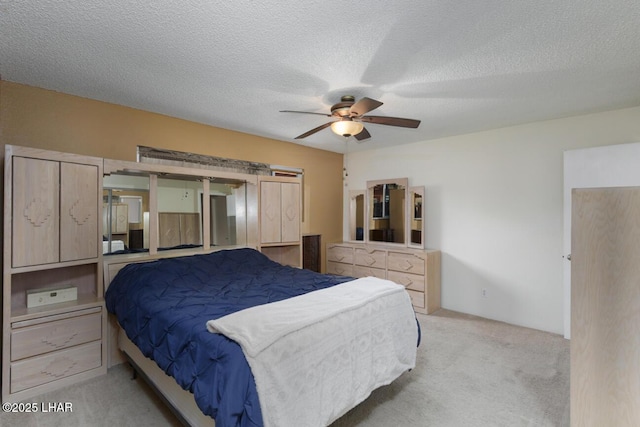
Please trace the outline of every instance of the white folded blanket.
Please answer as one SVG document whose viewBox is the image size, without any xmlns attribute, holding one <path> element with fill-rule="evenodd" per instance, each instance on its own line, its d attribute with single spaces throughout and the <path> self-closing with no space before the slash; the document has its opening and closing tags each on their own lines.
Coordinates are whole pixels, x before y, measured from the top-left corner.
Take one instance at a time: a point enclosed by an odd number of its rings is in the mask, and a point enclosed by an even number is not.
<svg viewBox="0 0 640 427">
<path fill-rule="evenodd" d="M 221 333 L 240 344 L 251 368 L 256 382 L 265 427 L 308 426 L 326 426 L 366 398 L 375 388 L 388 383 L 415 366 L 417 335 L 416 321 L 409 297 L 403 287 L 387 280 L 367 277 L 281 301 L 250 308 L 207 322 L 209 332 Z"/>
</svg>

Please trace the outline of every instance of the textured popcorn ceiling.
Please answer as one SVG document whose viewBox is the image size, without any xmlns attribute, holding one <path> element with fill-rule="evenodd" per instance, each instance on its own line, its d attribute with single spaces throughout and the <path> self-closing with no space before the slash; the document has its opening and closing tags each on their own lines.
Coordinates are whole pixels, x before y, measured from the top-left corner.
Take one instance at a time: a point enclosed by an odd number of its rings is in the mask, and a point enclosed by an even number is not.
<svg viewBox="0 0 640 427">
<path fill-rule="evenodd" d="M 363 1 L 297 0 L 215 1 L 195 0 L 133 1 L 117 0 L 0 0 L 0 75 L 2 79 L 155 112 L 243 132 L 286 141 L 329 120 L 323 116 L 280 113 L 283 109 L 325 112 L 345 94 L 371 97 L 385 103 L 372 114 L 421 119 L 418 130 L 367 124 L 372 139 L 357 144 L 350 138 L 349 151 L 406 143 L 541 120 L 640 105 L 640 0 L 565 0 L 509 1 L 449 0 Z M 345 140 L 326 129 L 306 139 L 300 144 L 339 152 L 345 150 Z"/>
</svg>

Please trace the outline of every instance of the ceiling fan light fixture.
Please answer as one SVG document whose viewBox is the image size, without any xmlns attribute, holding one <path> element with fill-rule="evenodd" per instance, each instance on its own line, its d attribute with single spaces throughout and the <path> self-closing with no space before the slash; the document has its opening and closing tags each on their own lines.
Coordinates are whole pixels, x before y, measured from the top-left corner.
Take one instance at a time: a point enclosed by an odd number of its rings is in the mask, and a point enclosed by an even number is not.
<svg viewBox="0 0 640 427">
<path fill-rule="evenodd" d="M 363 130 L 364 126 L 362 123 L 354 121 L 351 118 L 347 117 L 340 120 L 341 121 L 332 122 L 331 127 L 332 131 L 340 136 L 347 137 L 359 134 Z"/>
</svg>

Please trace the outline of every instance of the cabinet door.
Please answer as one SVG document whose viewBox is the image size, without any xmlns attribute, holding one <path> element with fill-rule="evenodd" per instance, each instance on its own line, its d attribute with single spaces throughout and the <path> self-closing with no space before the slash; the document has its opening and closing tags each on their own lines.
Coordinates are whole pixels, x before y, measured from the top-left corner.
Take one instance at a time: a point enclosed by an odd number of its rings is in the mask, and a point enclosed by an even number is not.
<svg viewBox="0 0 640 427">
<path fill-rule="evenodd" d="M 128 205 L 124 204 L 113 203 L 111 207 L 111 234 L 128 234 Z M 103 234 L 107 235 L 109 231 L 108 224 L 109 215 L 108 214 L 108 204 L 103 204 Z"/>
<path fill-rule="evenodd" d="M 59 234 L 58 230 L 59 218 L 59 162 L 17 157 L 13 157 L 12 218 L 12 267 L 18 267 L 59 262 Z"/>
<path fill-rule="evenodd" d="M 98 170 L 96 166 L 68 163 L 61 163 L 60 176 L 60 261 L 66 261 L 98 257 L 98 252 Z"/>
<path fill-rule="evenodd" d="M 281 242 L 295 242 L 300 240 L 300 185 L 296 183 L 281 183 L 281 225 L 282 229 L 281 234 Z"/>
<path fill-rule="evenodd" d="M 201 244 L 200 233 L 200 213 L 181 213 L 180 216 L 180 240 L 181 244 L 190 244 L 197 245 Z"/>
<path fill-rule="evenodd" d="M 181 244 L 180 237 L 180 213 L 158 213 L 159 241 L 159 247 L 163 248 L 176 246 Z"/>
<path fill-rule="evenodd" d="M 282 241 L 281 210 L 282 210 L 281 193 L 281 183 L 275 182 L 263 181 L 260 185 L 260 231 L 262 243 L 278 243 Z"/>
<path fill-rule="evenodd" d="M 113 206 L 113 228 L 112 233 L 123 234 L 128 233 L 128 205 L 124 204 L 117 204 Z"/>
</svg>

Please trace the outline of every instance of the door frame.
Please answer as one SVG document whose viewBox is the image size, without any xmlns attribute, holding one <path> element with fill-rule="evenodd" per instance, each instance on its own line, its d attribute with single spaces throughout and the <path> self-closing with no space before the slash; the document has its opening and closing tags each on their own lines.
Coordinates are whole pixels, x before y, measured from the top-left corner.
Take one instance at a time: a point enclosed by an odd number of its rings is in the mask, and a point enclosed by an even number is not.
<svg viewBox="0 0 640 427">
<path fill-rule="evenodd" d="M 564 337 L 570 340 L 571 322 L 571 268 L 569 256 L 571 252 L 571 189 L 576 188 L 592 188 L 640 186 L 640 143 L 621 144 L 564 151 L 564 233 L 563 240 L 564 278 L 563 282 L 564 310 Z"/>
</svg>

